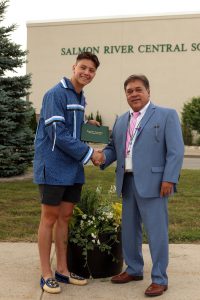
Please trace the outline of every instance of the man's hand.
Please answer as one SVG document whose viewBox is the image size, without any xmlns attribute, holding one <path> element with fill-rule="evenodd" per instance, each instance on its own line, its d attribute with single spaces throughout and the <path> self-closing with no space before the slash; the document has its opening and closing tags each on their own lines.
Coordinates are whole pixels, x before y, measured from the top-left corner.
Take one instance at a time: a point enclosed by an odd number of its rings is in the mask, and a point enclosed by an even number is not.
<svg viewBox="0 0 200 300">
<path fill-rule="evenodd" d="M 100 126 L 100 122 L 99 122 L 95 120 L 88 120 L 88 122 L 87 123 L 91 125 Z"/>
<path fill-rule="evenodd" d="M 160 195 L 161 197 L 165 197 L 171 195 L 173 193 L 173 189 L 174 183 L 168 182 L 162 182 L 161 186 Z"/>
<path fill-rule="evenodd" d="M 95 166 L 99 166 L 105 162 L 105 157 L 102 150 L 94 150 L 93 154 L 91 158 L 92 161 Z"/>
</svg>

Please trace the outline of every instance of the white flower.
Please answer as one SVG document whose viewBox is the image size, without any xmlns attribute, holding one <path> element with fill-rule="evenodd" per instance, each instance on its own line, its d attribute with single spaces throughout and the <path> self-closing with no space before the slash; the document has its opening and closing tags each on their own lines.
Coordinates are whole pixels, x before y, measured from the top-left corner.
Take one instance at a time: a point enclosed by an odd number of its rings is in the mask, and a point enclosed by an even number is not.
<svg viewBox="0 0 200 300">
<path fill-rule="evenodd" d="M 115 185 L 111 185 L 110 188 L 109 193 L 112 194 L 116 192 L 116 186 Z"/>
<path fill-rule="evenodd" d="M 91 235 L 95 240 L 97 236 L 93 233 L 91 233 Z"/>
<path fill-rule="evenodd" d="M 85 215 L 84 213 L 82 216 L 82 220 L 83 218 L 85 220 L 87 217 L 86 213 Z"/>
<path fill-rule="evenodd" d="M 108 219 L 112 219 L 113 218 L 113 214 L 114 213 L 111 212 L 107 213 L 107 217 Z"/>
<path fill-rule="evenodd" d="M 93 221 L 92 220 L 88 220 L 88 225 L 94 224 L 93 223 Z"/>
<path fill-rule="evenodd" d="M 99 246 L 100 244 L 100 240 L 98 238 L 97 243 Z"/>
<path fill-rule="evenodd" d="M 93 238 L 92 242 L 95 244 L 96 242 Z"/>
<path fill-rule="evenodd" d="M 96 191 L 96 192 L 100 194 L 102 191 L 102 187 L 101 186 L 97 186 Z"/>
<path fill-rule="evenodd" d="M 107 219 L 112 219 L 113 217 L 113 213 L 111 212 L 103 212 L 103 215 L 106 216 Z"/>
</svg>

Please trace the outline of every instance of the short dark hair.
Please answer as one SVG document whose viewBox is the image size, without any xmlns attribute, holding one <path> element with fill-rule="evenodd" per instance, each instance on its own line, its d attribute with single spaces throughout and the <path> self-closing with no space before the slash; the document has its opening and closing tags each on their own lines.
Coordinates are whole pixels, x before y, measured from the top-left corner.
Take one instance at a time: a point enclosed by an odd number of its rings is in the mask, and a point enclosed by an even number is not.
<svg viewBox="0 0 200 300">
<path fill-rule="evenodd" d="M 100 63 L 97 56 L 91 52 L 83 52 L 78 55 L 76 60 L 77 62 L 83 59 L 87 59 L 93 61 L 93 62 L 95 65 L 96 69 L 99 67 Z"/>
<path fill-rule="evenodd" d="M 125 80 L 124 85 L 124 90 L 125 90 L 128 84 L 128 83 L 133 81 L 138 80 L 142 81 L 146 89 L 150 89 L 150 86 L 149 81 L 145 75 L 139 74 L 138 75 L 134 74 L 135 75 L 131 75 Z"/>
</svg>

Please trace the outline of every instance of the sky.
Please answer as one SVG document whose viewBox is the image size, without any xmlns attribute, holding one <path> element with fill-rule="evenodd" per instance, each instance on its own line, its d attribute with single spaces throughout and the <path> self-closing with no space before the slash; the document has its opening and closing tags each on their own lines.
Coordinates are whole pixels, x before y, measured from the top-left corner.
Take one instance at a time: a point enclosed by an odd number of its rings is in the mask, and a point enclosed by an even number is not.
<svg viewBox="0 0 200 300">
<path fill-rule="evenodd" d="M 115 17 L 147 16 L 166 15 L 173 14 L 200 13 L 200 0 L 120 0 L 53 0 L 10 0 L 8 6 L 5 16 L 4 25 L 18 24 L 18 27 L 11 37 L 14 42 L 21 45 L 24 51 L 26 48 L 26 23 L 30 21 L 42 21 L 88 19 Z"/>
</svg>

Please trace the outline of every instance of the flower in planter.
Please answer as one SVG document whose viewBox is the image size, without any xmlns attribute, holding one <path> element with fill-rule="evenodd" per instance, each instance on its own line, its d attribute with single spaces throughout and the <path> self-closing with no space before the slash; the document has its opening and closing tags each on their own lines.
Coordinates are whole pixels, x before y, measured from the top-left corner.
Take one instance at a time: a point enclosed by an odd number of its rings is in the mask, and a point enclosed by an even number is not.
<svg viewBox="0 0 200 300">
<path fill-rule="evenodd" d="M 95 191 L 87 189 L 83 190 L 80 203 L 75 206 L 73 216 L 70 222 L 69 239 L 70 242 L 75 244 L 82 248 L 82 254 L 85 258 L 85 262 L 87 265 L 87 258 L 88 250 L 94 250 L 96 246 L 101 252 L 105 252 L 112 256 L 113 261 L 116 259 L 112 253 L 112 245 L 115 243 L 119 243 L 119 234 L 121 230 L 121 215 L 122 207 L 121 203 L 116 202 L 114 203 L 111 198 L 113 193 L 115 193 L 115 186 L 111 186 L 107 197 L 102 197 L 102 189 L 99 185 Z"/>
</svg>

